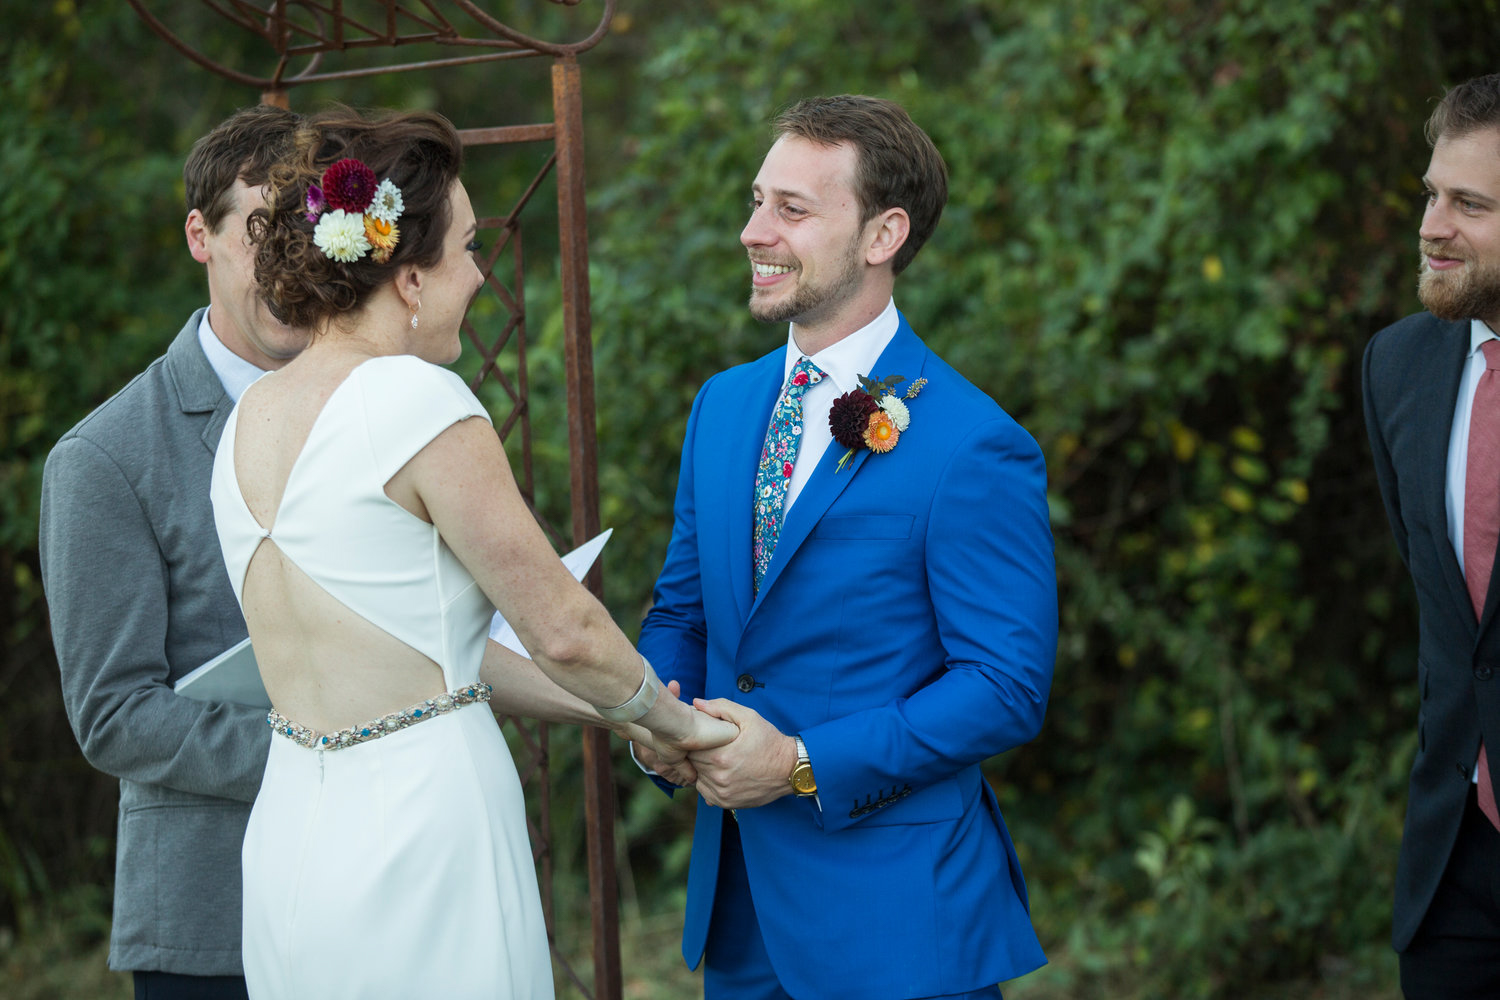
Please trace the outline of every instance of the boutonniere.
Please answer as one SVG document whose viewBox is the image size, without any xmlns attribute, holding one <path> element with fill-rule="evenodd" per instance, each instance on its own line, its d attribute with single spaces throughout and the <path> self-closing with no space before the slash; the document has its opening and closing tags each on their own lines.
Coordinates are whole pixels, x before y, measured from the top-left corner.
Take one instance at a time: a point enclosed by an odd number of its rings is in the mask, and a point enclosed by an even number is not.
<svg viewBox="0 0 1500 1000">
<path fill-rule="evenodd" d="M 859 376 L 860 388 L 844 394 L 835 400 L 829 412 L 829 424 L 834 440 L 848 449 L 836 466 L 835 473 L 840 472 L 859 449 L 867 448 L 876 453 L 885 453 L 894 449 L 910 422 L 910 413 L 905 401 L 916 396 L 927 383 L 925 377 L 914 380 L 903 395 L 898 397 L 893 389 L 902 381 L 902 376 L 891 376 L 878 380 Z"/>
</svg>

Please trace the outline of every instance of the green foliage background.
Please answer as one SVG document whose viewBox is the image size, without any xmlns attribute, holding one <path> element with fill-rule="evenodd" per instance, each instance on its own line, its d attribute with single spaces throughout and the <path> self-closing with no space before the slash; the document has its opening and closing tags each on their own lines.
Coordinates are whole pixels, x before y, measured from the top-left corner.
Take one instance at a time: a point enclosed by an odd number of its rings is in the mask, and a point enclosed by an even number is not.
<svg viewBox="0 0 1500 1000">
<path fill-rule="evenodd" d="M 1497 0 L 940 1 L 882 5 L 806 0 L 624 2 L 609 39 L 583 58 L 603 522 L 619 528 L 606 561 L 607 597 L 623 628 L 635 628 L 665 547 L 680 439 L 693 393 L 710 373 L 773 349 L 783 334 L 749 321 L 739 229 L 771 113 L 800 95 L 855 91 L 895 98 L 931 133 L 950 164 L 952 197 L 936 236 L 898 284 L 897 301 L 921 335 L 1032 430 L 1047 455 L 1063 617 L 1052 703 L 1042 737 L 988 767 L 1027 867 L 1035 921 L 1055 964 L 1006 992 L 1018 996 L 1252 997 L 1389 989 L 1388 908 L 1415 722 L 1413 603 L 1370 476 L 1358 403 L 1358 354 L 1373 331 L 1416 308 L 1413 266 L 1427 110 L 1446 86 L 1492 68 Z M 96 936 L 106 925 L 115 790 L 81 760 L 61 710 L 34 549 L 41 464 L 57 436 L 160 352 L 204 290 L 181 242 L 180 162 L 192 140 L 252 95 L 181 61 L 125 8 L 4 2 L 0 54 L 0 456 L 0 952 L 34 935 L 62 902 Z M 293 91 L 299 109 L 336 97 L 358 104 L 438 107 L 464 127 L 549 118 L 546 63 L 536 61 Z M 548 186 L 527 239 L 527 303 L 539 505 L 566 525 L 566 436 Z M 680 896 L 690 809 L 644 787 L 627 765 L 618 773 L 637 907 L 665 913 Z M 477 200 L 515 198 L 537 166 L 509 154 L 476 156 L 469 184 Z M 576 37 L 598 4 L 571 13 L 539 1 L 495 6 L 508 21 L 550 38 Z M 267 67 L 254 45 L 181 4 L 184 34 Z M 568 830 L 570 749 L 554 738 L 559 808 Z M 578 846 L 563 837 L 563 882 Z"/>
</svg>

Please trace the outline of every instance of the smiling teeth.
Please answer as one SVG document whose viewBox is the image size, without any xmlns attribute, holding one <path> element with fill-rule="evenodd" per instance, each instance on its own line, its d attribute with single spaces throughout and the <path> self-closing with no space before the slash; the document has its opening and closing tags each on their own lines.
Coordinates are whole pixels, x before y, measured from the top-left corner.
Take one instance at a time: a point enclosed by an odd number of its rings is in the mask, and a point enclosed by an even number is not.
<svg viewBox="0 0 1500 1000">
<path fill-rule="evenodd" d="M 788 266 L 757 263 L 753 263 L 753 267 L 756 274 L 760 276 L 767 277 L 787 273 L 794 269 Z"/>
</svg>

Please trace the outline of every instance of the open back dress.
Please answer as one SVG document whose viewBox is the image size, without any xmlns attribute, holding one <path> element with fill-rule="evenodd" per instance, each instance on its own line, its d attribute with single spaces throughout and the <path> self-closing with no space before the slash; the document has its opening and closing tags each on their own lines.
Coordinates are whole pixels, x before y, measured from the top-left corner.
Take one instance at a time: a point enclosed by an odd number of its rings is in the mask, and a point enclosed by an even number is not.
<svg viewBox="0 0 1500 1000">
<path fill-rule="evenodd" d="M 234 463 L 238 407 L 228 416 L 211 481 L 215 519 L 231 580 L 242 607 L 245 576 L 258 546 L 269 543 L 339 603 L 441 666 L 446 693 L 331 733 L 316 732 L 272 709 L 270 755 L 244 842 L 244 964 L 251 997 L 333 996 L 346 997 L 553 998 L 549 952 L 518 776 L 478 675 L 493 607 L 435 529 L 386 496 L 385 484 L 420 450 L 450 425 L 470 417 L 489 418 L 458 376 L 409 355 L 370 359 L 356 367 L 326 401 L 292 469 L 272 525 L 260 525 L 242 498 Z M 337 684 L 360 685 L 360 664 L 352 661 Z"/>
</svg>

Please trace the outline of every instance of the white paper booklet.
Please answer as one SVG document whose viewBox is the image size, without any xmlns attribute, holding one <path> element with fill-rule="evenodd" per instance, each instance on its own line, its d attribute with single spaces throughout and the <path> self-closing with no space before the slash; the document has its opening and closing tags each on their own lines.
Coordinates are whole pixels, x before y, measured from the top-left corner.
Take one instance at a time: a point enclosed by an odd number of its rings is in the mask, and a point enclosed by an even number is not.
<svg viewBox="0 0 1500 1000">
<path fill-rule="evenodd" d="M 270 709 L 271 703 L 261 680 L 251 644 L 248 638 L 214 657 L 178 680 L 173 689 L 179 695 L 205 701 L 227 701 L 258 708 Z M 581 581 L 598 557 L 612 533 L 612 528 L 606 530 L 562 557 L 562 561 L 576 579 Z M 530 657 L 512 628 L 497 611 L 492 620 L 489 638 L 524 656 Z"/>
<path fill-rule="evenodd" d="M 571 573 L 580 582 L 597 559 L 612 533 L 612 528 L 606 530 L 560 558 L 565 566 Z M 492 620 L 489 638 L 523 656 L 530 657 L 513 628 L 497 610 Z"/>
<path fill-rule="evenodd" d="M 178 680 L 173 687 L 176 693 L 196 700 L 233 702 L 257 708 L 271 708 L 271 702 L 262 683 L 249 638 L 246 638 L 203 664 Z"/>
</svg>

